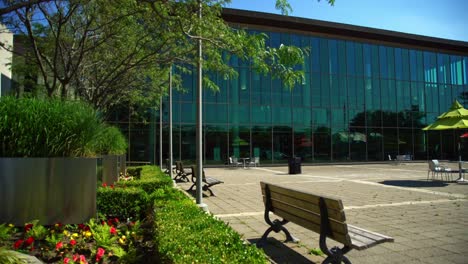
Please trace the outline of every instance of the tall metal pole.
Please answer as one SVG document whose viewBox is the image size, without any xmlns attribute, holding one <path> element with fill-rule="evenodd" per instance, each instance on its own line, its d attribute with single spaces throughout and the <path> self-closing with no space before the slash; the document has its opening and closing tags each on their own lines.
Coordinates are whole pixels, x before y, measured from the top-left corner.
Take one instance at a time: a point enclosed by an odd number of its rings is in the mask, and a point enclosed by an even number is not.
<svg viewBox="0 0 468 264">
<path fill-rule="evenodd" d="M 162 113 L 163 113 L 162 109 L 162 105 L 163 99 L 162 101 L 162 96 L 160 97 L 159 118 L 159 125 L 160 123 L 159 130 L 159 158 L 160 168 L 163 169 L 163 163 L 162 156 L 163 158 L 162 151 L 163 151 L 162 144 L 162 130 L 163 132 L 162 125 Z"/>
<path fill-rule="evenodd" d="M 173 126 L 172 109 L 172 65 L 170 66 L 169 77 L 169 174 L 172 180 L 173 178 L 173 172 L 172 168 L 173 162 L 173 145 L 172 130 Z"/>
<path fill-rule="evenodd" d="M 206 211 L 207 207 L 202 200 L 202 177 L 203 169 L 202 156 L 203 152 L 202 135 L 202 41 L 200 37 L 198 40 L 198 76 L 197 99 L 197 113 L 196 144 L 196 168 L 197 172 L 196 187 L 196 202 L 199 207 Z M 202 5 L 201 0 L 198 1 L 199 7 L 199 21 L 201 24 L 202 18 Z M 201 29 L 198 33 L 199 36 L 201 36 Z"/>
</svg>

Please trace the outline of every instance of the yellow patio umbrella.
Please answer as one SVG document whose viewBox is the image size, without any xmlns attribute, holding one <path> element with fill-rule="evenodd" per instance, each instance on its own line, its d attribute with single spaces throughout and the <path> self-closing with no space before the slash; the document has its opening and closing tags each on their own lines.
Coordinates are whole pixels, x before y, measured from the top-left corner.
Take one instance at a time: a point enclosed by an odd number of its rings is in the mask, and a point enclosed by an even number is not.
<svg viewBox="0 0 468 264">
<path fill-rule="evenodd" d="M 426 131 L 429 130 L 438 130 L 461 129 L 468 129 L 468 110 L 463 107 L 456 99 L 448 111 L 440 115 L 435 122 L 422 129 Z M 460 142 L 458 142 L 459 162 L 459 179 L 456 181 L 459 183 L 467 183 L 463 177 L 462 172 L 462 168 L 461 164 L 462 164 L 460 152 Z"/>
</svg>

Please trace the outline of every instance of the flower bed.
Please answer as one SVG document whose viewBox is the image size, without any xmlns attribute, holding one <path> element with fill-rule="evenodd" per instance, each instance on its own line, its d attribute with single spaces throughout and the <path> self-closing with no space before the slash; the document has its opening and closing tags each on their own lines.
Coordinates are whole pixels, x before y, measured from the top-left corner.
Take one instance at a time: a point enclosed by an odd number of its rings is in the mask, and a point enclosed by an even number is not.
<svg viewBox="0 0 468 264">
<path fill-rule="evenodd" d="M 69 225 L 63 225 L 59 223 L 52 226 L 41 226 L 36 220 L 21 227 L 16 227 L 11 224 L 8 225 L 4 224 L 0 225 L 0 246 L 35 256 L 42 261 L 46 263 L 119 263 L 129 255 L 133 257 L 135 249 L 141 246 L 145 241 L 140 222 L 121 222 L 118 218 L 113 218 L 106 221 L 98 221 L 90 220 L 87 224 Z"/>
</svg>

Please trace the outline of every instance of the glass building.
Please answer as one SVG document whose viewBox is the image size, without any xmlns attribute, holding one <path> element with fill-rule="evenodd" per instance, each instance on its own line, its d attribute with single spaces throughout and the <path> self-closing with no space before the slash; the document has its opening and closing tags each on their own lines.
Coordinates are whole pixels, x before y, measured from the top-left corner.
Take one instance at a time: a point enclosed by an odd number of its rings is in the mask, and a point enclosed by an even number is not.
<svg viewBox="0 0 468 264">
<path fill-rule="evenodd" d="M 396 155 L 409 154 L 417 160 L 438 159 L 458 159 L 457 144 L 463 131 L 458 130 L 424 132 L 420 129 L 431 123 L 443 112 L 447 111 L 455 99 L 468 108 L 468 43 L 389 31 L 314 20 L 232 9 L 224 9 L 223 18 L 235 27 L 246 28 L 250 32 L 267 34 L 270 47 L 278 47 L 283 44 L 307 48 L 309 53 L 303 66 L 306 76 L 305 82 L 290 90 L 284 87 L 280 81 L 257 73 L 250 67 L 249 62 L 232 59 L 229 64 L 239 72 L 239 78 L 225 81 L 221 76 L 211 75 L 211 79 L 219 85 L 220 92 L 204 91 L 203 98 L 204 164 L 224 164 L 229 156 L 244 157 L 260 157 L 260 164 L 286 163 L 290 156 L 300 156 L 304 163 L 385 161 Z M 196 103 L 196 72 L 192 75 L 183 75 L 184 92 L 173 92 L 173 151 L 175 160 L 195 161 Z M 126 120 L 119 125 L 128 133 L 130 143 L 129 160 L 159 163 L 159 109 L 152 116 L 150 122 L 145 124 Z M 167 97 L 163 107 L 163 159 L 168 158 L 168 126 Z M 464 159 L 468 157 L 464 152 L 468 147 L 468 141 L 462 150 Z"/>
</svg>

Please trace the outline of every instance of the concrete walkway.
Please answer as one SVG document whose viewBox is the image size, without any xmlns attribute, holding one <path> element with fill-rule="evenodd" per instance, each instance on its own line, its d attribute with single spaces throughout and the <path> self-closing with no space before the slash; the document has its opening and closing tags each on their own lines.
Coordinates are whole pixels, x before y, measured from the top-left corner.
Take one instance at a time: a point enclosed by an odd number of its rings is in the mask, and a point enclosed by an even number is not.
<svg viewBox="0 0 468 264">
<path fill-rule="evenodd" d="M 205 168 L 206 175 L 222 180 L 225 183 L 211 187 L 217 196 L 213 197 L 204 197 L 203 202 L 207 204 L 211 213 L 227 223 L 246 239 L 252 242 L 257 241 L 268 227 L 263 218 L 264 209 L 259 182 L 265 181 L 336 197 L 342 199 L 349 224 L 394 237 L 395 243 L 385 243 L 363 251 L 352 250 L 347 255 L 353 263 L 438 263 L 449 264 L 453 263 L 464 264 L 468 263 L 468 185 L 438 181 L 426 181 L 428 163 L 409 163 L 397 165 L 386 164 L 302 166 L 302 175 L 287 175 L 287 167 L 264 167 L 245 169 Z M 301 240 L 300 244 L 282 242 L 285 238 L 283 234 L 271 233 L 265 251 L 274 263 L 321 263 L 324 258 L 309 252 L 319 248 L 317 234 L 289 222 L 286 226 L 293 235 Z M 181 188 L 188 189 L 190 183 L 177 183 Z M 458 174 L 453 173 L 453 179 L 457 178 Z M 330 240 L 329 246 L 336 245 Z"/>
</svg>

